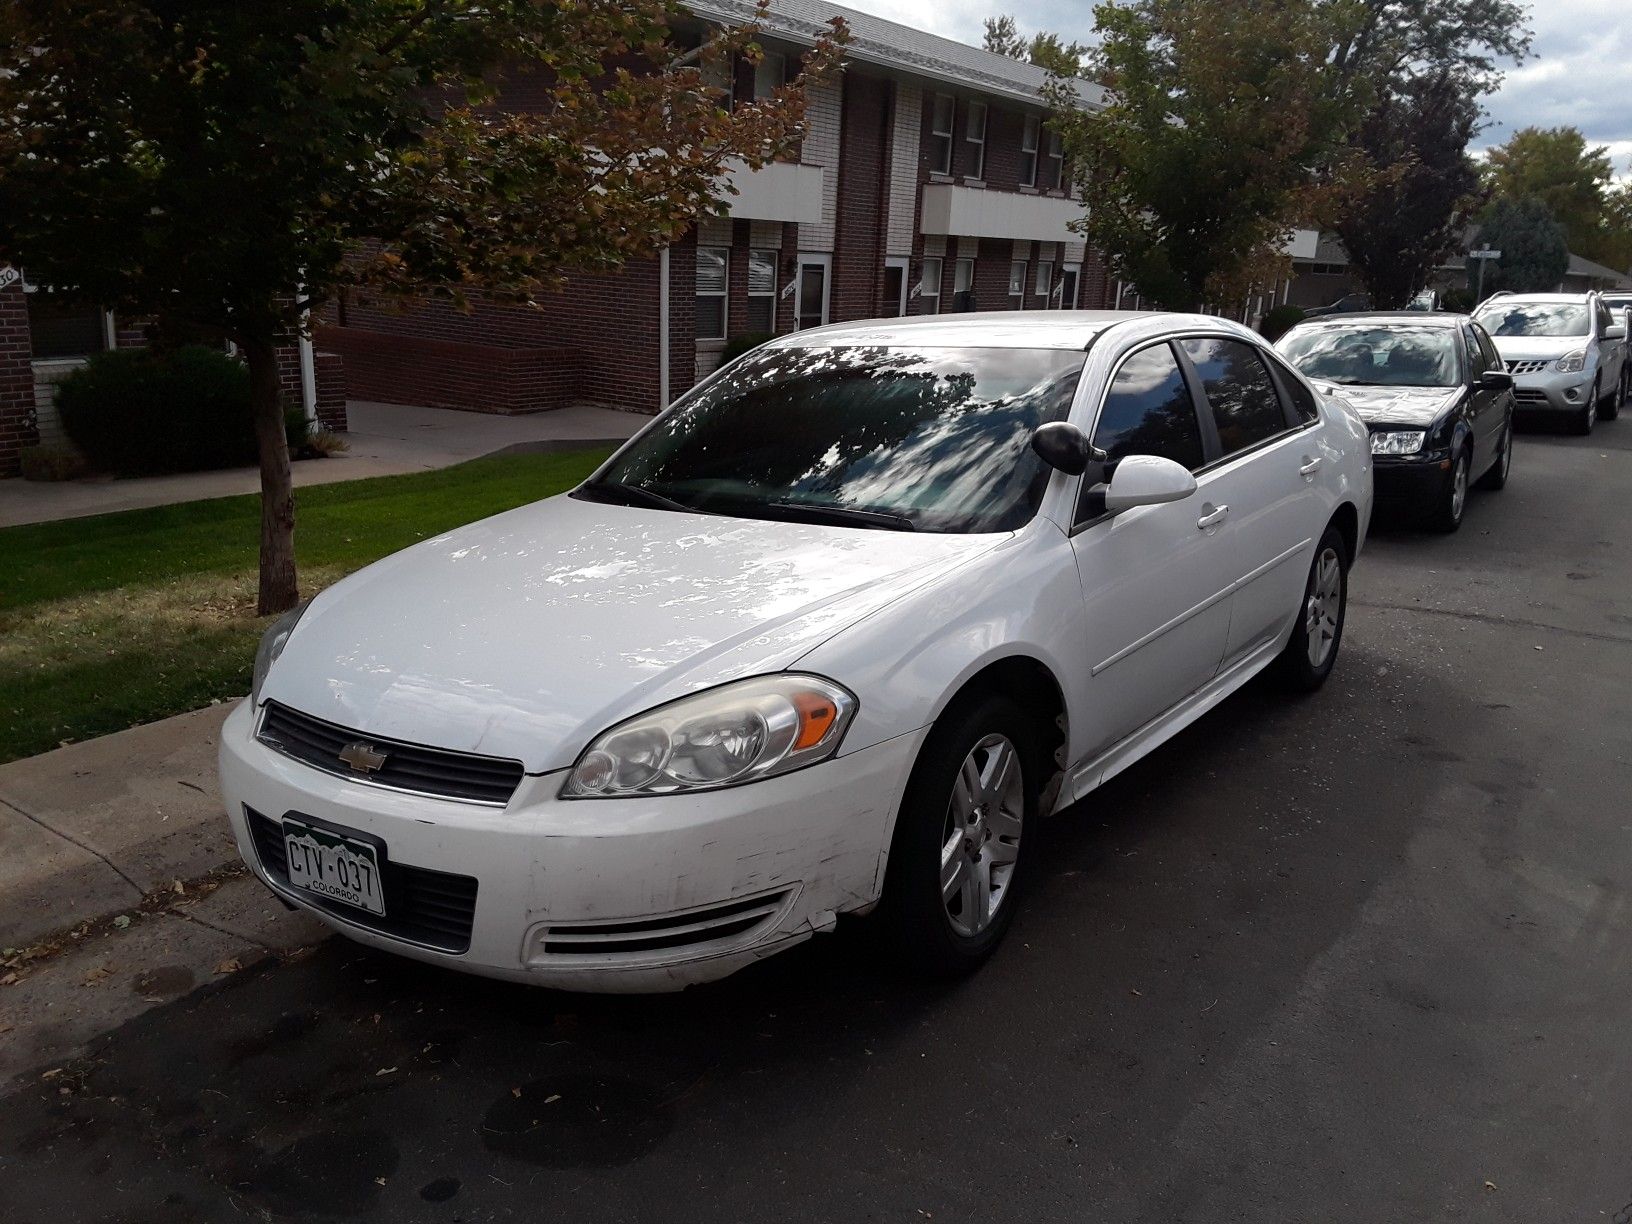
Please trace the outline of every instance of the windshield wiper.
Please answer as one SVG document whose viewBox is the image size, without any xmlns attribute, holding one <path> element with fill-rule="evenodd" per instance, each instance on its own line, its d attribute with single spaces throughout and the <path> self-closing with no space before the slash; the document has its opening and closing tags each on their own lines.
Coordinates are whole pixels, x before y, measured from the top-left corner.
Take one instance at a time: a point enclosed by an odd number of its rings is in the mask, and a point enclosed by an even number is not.
<svg viewBox="0 0 1632 1224">
<path fill-rule="evenodd" d="M 707 514 L 711 512 L 686 504 L 641 486 L 601 480 L 581 485 L 577 492 L 598 501 L 627 505 L 641 506 L 684 513 Z"/>
<path fill-rule="evenodd" d="M 837 525 L 850 525 L 902 531 L 916 531 L 916 526 L 912 520 L 899 514 L 832 505 L 819 505 L 794 501 L 772 501 L 762 504 L 767 508 L 785 512 L 790 516 L 803 517 L 815 522 L 825 522 Z"/>
</svg>

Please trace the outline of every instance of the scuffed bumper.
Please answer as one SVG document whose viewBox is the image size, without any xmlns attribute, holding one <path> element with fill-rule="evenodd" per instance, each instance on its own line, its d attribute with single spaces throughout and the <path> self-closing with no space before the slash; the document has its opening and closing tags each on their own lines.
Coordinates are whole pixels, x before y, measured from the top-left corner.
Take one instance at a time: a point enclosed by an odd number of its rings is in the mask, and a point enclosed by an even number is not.
<svg viewBox="0 0 1632 1224">
<path fill-rule="evenodd" d="M 698 794 L 626 799 L 564 801 L 556 797 L 563 775 L 528 776 L 504 809 L 394 792 L 318 772 L 261 744 L 253 735 L 255 714 L 245 701 L 223 727 L 220 756 L 222 790 L 239 850 L 252 870 L 273 890 L 358 942 L 432 963 L 497 978 L 583 991 L 665 991 L 719 978 L 832 926 L 838 913 L 865 909 L 877 901 L 893 819 L 924 732 L 910 733 L 801 771 L 742 787 Z M 301 814 L 379 838 L 393 869 L 430 878 L 467 877 L 475 882 L 466 949 L 453 951 L 378 929 L 379 921 L 335 903 L 322 907 L 278 873 L 276 829 L 284 814 Z"/>
</svg>

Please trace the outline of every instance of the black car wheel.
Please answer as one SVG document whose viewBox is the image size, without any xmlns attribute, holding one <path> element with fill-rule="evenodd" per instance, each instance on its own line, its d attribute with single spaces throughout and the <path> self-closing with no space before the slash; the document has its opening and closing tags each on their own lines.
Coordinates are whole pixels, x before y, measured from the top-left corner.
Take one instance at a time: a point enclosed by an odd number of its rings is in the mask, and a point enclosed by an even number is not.
<svg viewBox="0 0 1632 1224">
<path fill-rule="evenodd" d="M 1455 532 L 1460 527 L 1465 509 L 1470 482 L 1471 454 L 1467 447 L 1459 449 L 1453 461 L 1440 497 L 1439 503 L 1428 517 L 1427 524 L 1433 530 L 1445 533 Z"/>
</svg>

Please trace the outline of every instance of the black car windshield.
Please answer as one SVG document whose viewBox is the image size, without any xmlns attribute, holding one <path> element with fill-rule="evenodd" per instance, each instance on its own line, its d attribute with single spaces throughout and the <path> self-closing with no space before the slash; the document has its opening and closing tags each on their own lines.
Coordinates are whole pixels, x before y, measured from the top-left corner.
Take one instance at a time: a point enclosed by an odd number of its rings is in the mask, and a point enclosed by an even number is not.
<svg viewBox="0 0 1632 1224">
<path fill-rule="evenodd" d="M 637 440 L 577 496 L 744 516 L 896 529 L 967 533 L 1013 530 L 1034 517 L 1050 473 L 1028 444 L 1037 425 L 1066 417 L 1086 357 L 1081 351 L 962 347 L 915 348 L 847 346 L 764 350 L 739 362 Z"/>
<path fill-rule="evenodd" d="M 1529 337 L 1552 338 L 1586 336 L 1589 331 L 1589 313 L 1586 304 L 1563 302 L 1505 302 L 1497 301 L 1482 307 L 1474 317 L 1495 337 Z"/>
<path fill-rule="evenodd" d="M 1296 329 L 1277 346 L 1284 356 L 1307 377 L 1344 385 L 1449 387 L 1460 383 L 1455 329 L 1404 323 L 1387 325 L 1354 323 L 1326 325 Z"/>
</svg>

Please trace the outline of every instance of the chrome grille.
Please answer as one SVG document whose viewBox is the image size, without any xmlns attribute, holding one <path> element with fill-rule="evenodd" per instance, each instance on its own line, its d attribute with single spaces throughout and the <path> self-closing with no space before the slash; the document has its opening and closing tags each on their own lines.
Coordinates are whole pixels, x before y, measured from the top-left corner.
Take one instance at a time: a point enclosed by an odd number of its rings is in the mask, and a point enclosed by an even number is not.
<svg viewBox="0 0 1632 1224">
<path fill-rule="evenodd" d="M 1522 375 L 1538 373 L 1545 369 L 1551 362 L 1545 360 L 1514 360 L 1506 362 L 1507 372 L 1513 375 Z"/>
<path fill-rule="evenodd" d="M 438 749 L 371 735 L 348 729 L 269 701 L 265 704 L 257 737 L 262 743 L 317 769 L 358 782 L 463 801 L 504 806 L 524 776 L 521 762 Z M 340 754 L 359 743 L 384 757 L 373 771 L 361 772 L 347 765 Z"/>
<path fill-rule="evenodd" d="M 654 918 L 550 925 L 538 939 L 537 946 L 549 961 L 624 959 L 640 959 L 653 954 L 708 954 L 747 944 L 770 929 L 786 910 L 795 890 L 786 890 Z"/>
</svg>

